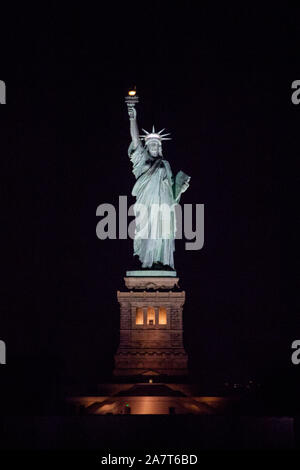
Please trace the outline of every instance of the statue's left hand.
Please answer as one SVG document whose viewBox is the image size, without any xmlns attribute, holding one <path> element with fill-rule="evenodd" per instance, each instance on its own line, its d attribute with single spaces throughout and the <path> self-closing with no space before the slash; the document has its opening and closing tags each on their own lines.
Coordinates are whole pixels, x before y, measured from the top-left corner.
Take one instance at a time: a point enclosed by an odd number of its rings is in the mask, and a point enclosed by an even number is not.
<svg viewBox="0 0 300 470">
<path fill-rule="evenodd" d="M 185 181 L 182 186 L 181 191 L 182 194 L 184 192 L 188 189 L 189 185 L 189 180 L 187 181 Z"/>
</svg>

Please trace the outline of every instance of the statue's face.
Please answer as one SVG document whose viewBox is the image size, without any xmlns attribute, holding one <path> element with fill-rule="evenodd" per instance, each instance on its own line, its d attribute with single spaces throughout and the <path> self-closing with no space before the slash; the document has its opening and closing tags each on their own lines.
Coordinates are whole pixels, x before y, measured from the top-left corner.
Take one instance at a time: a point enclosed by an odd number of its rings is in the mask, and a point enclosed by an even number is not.
<svg viewBox="0 0 300 470">
<path fill-rule="evenodd" d="M 151 156 L 156 157 L 159 155 L 159 143 L 157 141 L 153 140 L 148 143 L 148 149 Z"/>
</svg>

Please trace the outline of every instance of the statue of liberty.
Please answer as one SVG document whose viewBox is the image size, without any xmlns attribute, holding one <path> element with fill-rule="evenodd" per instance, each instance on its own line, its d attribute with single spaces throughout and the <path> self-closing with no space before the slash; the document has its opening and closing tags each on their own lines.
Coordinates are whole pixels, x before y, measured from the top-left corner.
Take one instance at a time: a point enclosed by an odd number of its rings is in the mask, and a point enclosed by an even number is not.
<svg viewBox="0 0 300 470">
<path fill-rule="evenodd" d="M 131 142 L 128 150 L 128 154 L 133 166 L 132 170 L 136 180 L 131 194 L 137 198 L 134 207 L 134 214 L 136 218 L 136 225 L 134 239 L 134 256 L 138 256 L 143 268 L 162 269 L 174 269 L 174 259 L 176 227 L 176 216 L 174 208 L 179 201 L 182 193 L 189 187 L 190 177 L 180 170 L 174 179 L 169 162 L 163 157 L 162 148 L 162 140 L 170 140 L 167 134 L 163 134 L 163 130 L 156 132 L 153 125 L 152 132 L 143 131 L 145 135 L 140 137 L 137 122 L 137 114 L 133 103 L 127 101 L 130 124 Z"/>
</svg>

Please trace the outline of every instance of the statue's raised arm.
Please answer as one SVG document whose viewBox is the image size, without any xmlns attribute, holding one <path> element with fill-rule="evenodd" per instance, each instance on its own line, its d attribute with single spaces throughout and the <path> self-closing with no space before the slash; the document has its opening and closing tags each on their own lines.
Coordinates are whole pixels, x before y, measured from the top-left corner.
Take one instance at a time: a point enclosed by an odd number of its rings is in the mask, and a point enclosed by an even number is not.
<svg viewBox="0 0 300 470">
<path fill-rule="evenodd" d="M 140 142 L 139 132 L 137 122 L 137 114 L 136 109 L 132 106 L 128 106 L 128 113 L 130 121 L 130 132 L 133 145 L 134 148 L 136 148 Z"/>
</svg>

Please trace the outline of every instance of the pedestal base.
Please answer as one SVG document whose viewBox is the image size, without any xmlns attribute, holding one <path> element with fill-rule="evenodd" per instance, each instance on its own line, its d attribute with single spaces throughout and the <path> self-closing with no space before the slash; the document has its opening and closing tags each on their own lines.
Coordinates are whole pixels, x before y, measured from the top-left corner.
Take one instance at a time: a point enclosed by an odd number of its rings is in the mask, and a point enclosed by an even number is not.
<svg viewBox="0 0 300 470">
<path fill-rule="evenodd" d="M 120 344 L 115 357 L 115 363 L 114 376 L 125 376 L 153 374 L 179 376 L 188 374 L 188 357 L 184 349 L 182 337 L 182 310 L 185 299 L 185 291 L 151 291 L 144 290 L 143 292 L 135 291 L 118 292 L 117 296 L 120 304 Z M 144 288 L 159 289 L 166 288 L 165 280 L 170 281 L 170 287 L 178 284 L 178 277 L 127 277 L 124 282 L 128 288 L 140 289 Z M 145 284 L 141 288 L 141 282 Z"/>
</svg>

